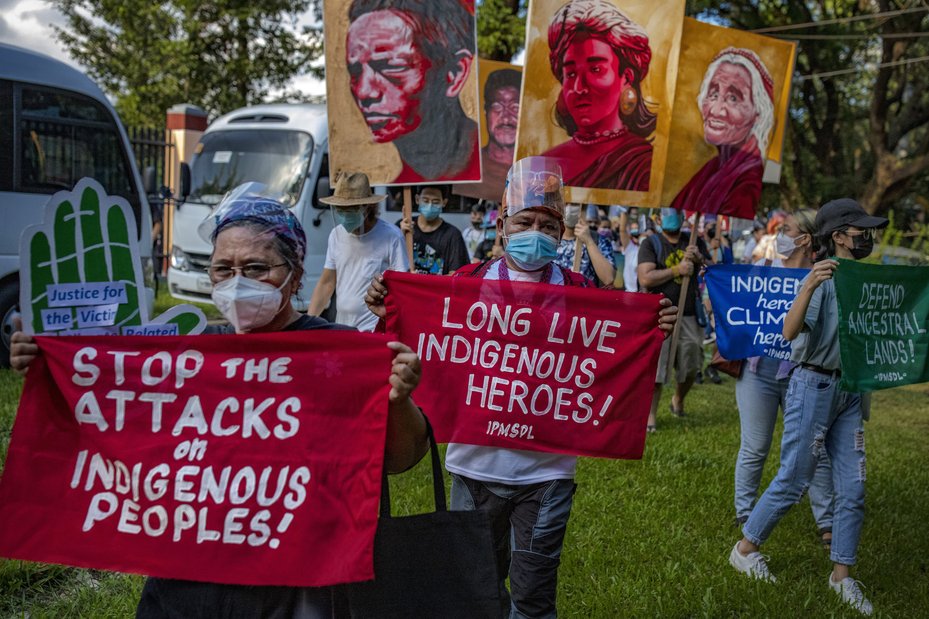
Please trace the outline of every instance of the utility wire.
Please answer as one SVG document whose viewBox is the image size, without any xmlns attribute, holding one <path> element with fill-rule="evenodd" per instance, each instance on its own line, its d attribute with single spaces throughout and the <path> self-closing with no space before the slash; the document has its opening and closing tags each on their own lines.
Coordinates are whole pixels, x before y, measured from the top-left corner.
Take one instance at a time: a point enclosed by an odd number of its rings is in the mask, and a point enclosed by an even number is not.
<svg viewBox="0 0 929 619">
<path fill-rule="evenodd" d="M 847 34 L 825 35 L 784 34 L 776 34 L 772 37 L 787 40 L 864 40 L 877 38 L 886 39 L 903 39 L 929 37 L 929 32 L 918 32 L 896 33 L 885 34 L 876 32 L 871 34 Z"/>
<path fill-rule="evenodd" d="M 811 28 L 834 24 L 849 23 L 866 20 L 872 20 L 891 17 L 918 12 L 924 12 L 929 11 L 929 6 L 921 6 L 891 11 L 874 13 L 862 15 L 803 23 L 769 27 L 756 29 L 750 31 L 756 33 L 762 33 Z"/>
<path fill-rule="evenodd" d="M 912 64 L 929 61 L 929 56 L 916 57 L 918 58 L 905 59 L 876 64 L 867 64 L 862 67 L 849 69 L 838 70 L 812 74 L 798 77 L 796 81 L 802 81 L 815 78 L 822 79 L 829 78 L 841 75 L 856 73 L 860 73 L 866 70 L 877 69 Z"/>
</svg>

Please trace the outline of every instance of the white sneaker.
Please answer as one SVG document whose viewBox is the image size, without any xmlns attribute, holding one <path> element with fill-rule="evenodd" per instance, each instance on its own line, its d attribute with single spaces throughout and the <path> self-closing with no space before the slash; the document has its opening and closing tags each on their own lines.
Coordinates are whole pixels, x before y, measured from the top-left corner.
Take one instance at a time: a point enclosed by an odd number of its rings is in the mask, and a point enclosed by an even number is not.
<svg viewBox="0 0 929 619">
<path fill-rule="evenodd" d="M 864 595 L 861 589 L 861 583 L 851 577 L 847 577 L 838 583 L 834 582 L 830 573 L 829 580 L 829 585 L 842 599 L 846 603 L 864 615 L 870 616 L 873 612 L 873 608 L 870 602 Z"/>
<path fill-rule="evenodd" d="M 776 582 L 775 576 L 771 574 L 768 568 L 765 557 L 759 552 L 753 552 L 745 556 L 738 550 L 738 541 L 730 553 L 729 562 L 736 570 L 752 577 L 758 579 L 773 583 Z"/>
</svg>

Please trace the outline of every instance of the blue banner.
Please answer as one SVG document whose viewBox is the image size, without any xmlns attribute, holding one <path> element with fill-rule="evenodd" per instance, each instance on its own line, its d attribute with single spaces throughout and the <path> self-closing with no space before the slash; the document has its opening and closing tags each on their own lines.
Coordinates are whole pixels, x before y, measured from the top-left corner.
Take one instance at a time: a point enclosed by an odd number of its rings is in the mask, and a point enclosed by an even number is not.
<svg viewBox="0 0 929 619">
<path fill-rule="evenodd" d="M 805 269 L 744 265 L 713 265 L 706 270 L 705 279 L 714 314 L 718 350 L 724 358 L 734 360 L 757 356 L 766 356 L 777 359 L 789 359 L 791 350 L 790 343 L 783 338 L 782 331 L 785 316 L 800 289 L 802 281 L 809 271 Z"/>
</svg>

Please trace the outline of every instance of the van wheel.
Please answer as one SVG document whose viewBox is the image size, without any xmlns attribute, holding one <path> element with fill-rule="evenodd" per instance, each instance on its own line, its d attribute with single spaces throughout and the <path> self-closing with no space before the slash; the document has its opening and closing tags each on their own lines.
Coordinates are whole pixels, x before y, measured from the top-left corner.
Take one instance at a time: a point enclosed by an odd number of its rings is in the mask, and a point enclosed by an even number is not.
<svg viewBox="0 0 929 619">
<path fill-rule="evenodd" d="M 13 317 L 18 315 L 19 285 L 15 282 L 6 285 L 0 289 L 0 367 L 10 367 L 10 357 L 11 337 L 14 330 L 13 323 Z"/>
</svg>

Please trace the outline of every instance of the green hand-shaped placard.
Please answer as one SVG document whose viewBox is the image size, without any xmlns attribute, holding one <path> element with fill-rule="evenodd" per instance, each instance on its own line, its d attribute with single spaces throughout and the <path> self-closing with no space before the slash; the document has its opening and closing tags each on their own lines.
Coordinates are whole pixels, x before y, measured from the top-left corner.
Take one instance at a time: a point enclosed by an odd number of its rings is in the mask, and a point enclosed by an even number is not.
<svg viewBox="0 0 929 619">
<path fill-rule="evenodd" d="M 155 318 L 149 318 L 134 216 L 126 199 L 108 195 L 98 182 L 84 177 L 71 192 L 63 191 L 56 194 L 47 203 L 44 223 L 24 229 L 20 240 L 21 272 L 20 305 L 23 316 L 23 329 L 28 333 L 41 333 L 49 331 L 43 321 L 43 310 L 54 310 L 56 303 L 49 297 L 64 284 L 78 290 L 70 307 L 58 307 L 59 312 L 71 311 L 75 318 L 82 309 L 104 308 L 110 311 L 103 322 L 107 328 L 119 332 L 126 328 L 147 325 L 177 325 L 178 334 L 200 333 L 206 325 L 205 315 L 193 305 L 178 305 Z M 114 284 L 110 290 L 125 289 L 118 303 L 101 301 L 106 283 Z"/>
</svg>

